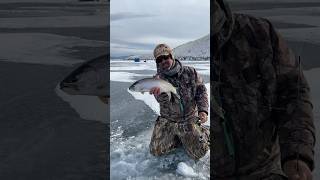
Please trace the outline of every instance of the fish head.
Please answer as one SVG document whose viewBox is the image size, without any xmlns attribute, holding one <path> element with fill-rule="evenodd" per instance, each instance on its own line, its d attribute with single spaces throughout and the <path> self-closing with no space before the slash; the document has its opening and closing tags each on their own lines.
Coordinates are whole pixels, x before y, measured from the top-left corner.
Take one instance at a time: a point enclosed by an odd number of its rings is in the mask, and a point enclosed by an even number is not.
<svg viewBox="0 0 320 180">
<path fill-rule="evenodd" d="M 146 81 L 148 80 L 144 79 L 140 79 L 142 80 L 139 80 L 133 83 L 129 88 L 129 90 L 136 92 L 145 92 L 149 91 L 147 87 L 146 86 Z"/>
<path fill-rule="evenodd" d="M 67 76 L 64 80 L 60 82 L 60 89 L 65 92 L 71 95 L 83 95 L 104 96 L 108 96 L 109 91 L 107 87 L 108 86 L 107 82 L 108 76 L 106 65 L 106 62 L 102 63 L 98 63 L 94 61 L 90 61 L 88 62 L 83 64 L 79 67 L 74 70 L 71 74 Z"/>
<path fill-rule="evenodd" d="M 138 91 L 139 90 L 138 87 L 139 87 L 138 84 L 139 82 L 138 81 L 134 83 L 129 87 L 130 92 L 131 91 Z"/>
</svg>

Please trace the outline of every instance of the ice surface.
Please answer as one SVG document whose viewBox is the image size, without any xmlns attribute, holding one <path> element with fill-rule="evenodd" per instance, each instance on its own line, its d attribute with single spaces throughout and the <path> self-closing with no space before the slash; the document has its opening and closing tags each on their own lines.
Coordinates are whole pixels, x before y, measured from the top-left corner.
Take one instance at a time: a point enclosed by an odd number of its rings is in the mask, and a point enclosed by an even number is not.
<svg viewBox="0 0 320 180">
<path fill-rule="evenodd" d="M 154 61 L 140 62 L 133 62 L 128 60 L 127 63 L 129 65 L 124 66 L 120 65 L 111 65 L 110 70 L 113 71 L 129 71 L 146 70 L 151 70 L 156 71 L 156 65 Z M 115 63 L 114 61 L 111 63 Z M 116 61 L 119 62 L 121 61 Z"/>
<path fill-rule="evenodd" d="M 44 28 L 65 27 L 105 27 L 107 23 L 108 17 L 107 19 L 105 15 L 95 15 L 91 16 L 70 16 L 48 17 L 36 17 L 28 18 L 30 17 L 8 18 L 1 18 L 1 21 L 0 28 Z"/>
<path fill-rule="evenodd" d="M 282 29 L 278 30 L 282 35 L 284 37 L 287 39 L 296 41 L 313 43 L 314 44 L 320 45 L 320 28 L 316 27 L 318 28 L 302 28 L 286 29 Z M 303 48 L 302 46 L 301 48 Z"/>
<path fill-rule="evenodd" d="M 154 179 L 185 179 L 185 177 L 180 175 L 176 173 L 176 169 L 179 162 L 185 162 L 190 165 L 189 169 L 190 168 L 194 169 L 198 174 L 198 179 L 209 179 L 210 175 L 209 174 L 210 167 L 209 165 L 210 161 L 209 152 L 202 158 L 196 163 L 189 158 L 186 154 L 182 148 L 177 149 L 172 153 L 158 157 L 153 156 L 149 152 L 149 144 L 152 130 L 146 131 L 139 134 L 139 135 L 127 138 L 123 138 L 121 135 L 121 127 L 115 132 L 111 132 L 111 137 L 110 144 L 111 142 L 110 157 L 110 179 L 118 180 L 123 179 L 139 179 L 143 180 Z"/>
<path fill-rule="evenodd" d="M 13 3 L 17 2 L 22 3 L 27 3 L 25 2 L 29 3 L 29 2 L 33 3 L 37 2 L 42 3 L 63 3 L 74 2 L 78 2 L 78 0 L 1 0 L 1 3 Z"/>
<path fill-rule="evenodd" d="M 0 43 L 0 61 L 20 62 L 27 63 L 32 63 L 54 65 L 63 65 L 70 66 L 77 63 L 83 62 L 84 60 L 68 56 L 68 54 L 72 53 L 72 47 L 77 46 L 101 47 L 105 47 L 107 43 L 98 41 L 90 40 L 85 40 L 80 38 L 74 37 L 68 37 L 57 35 L 42 33 L 0 33 L 0 38 L 4 43 Z"/>
<path fill-rule="evenodd" d="M 282 15 L 280 16 L 269 16 L 268 19 L 280 21 L 290 23 L 301 24 L 305 24 L 315 26 L 320 26 L 319 16 L 303 15 Z"/>
<path fill-rule="evenodd" d="M 296 15 L 294 16 L 301 15 L 311 15 L 319 12 L 319 9 L 320 7 L 306 7 L 300 8 L 302 7 L 295 8 L 291 7 L 289 8 L 276 8 L 268 9 L 270 8 L 265 9 L 253 10 L 247 10 L 237 11 L 237 13 L 249 14 L 260 17 L 269 17 L 277 16 L 282 15 L 280 16 L 287 15 Z M 300 24 L 298 23 L 305 24 L 309 24 L 306 22 L 293 22 L 291 23 Z M 286 19 L 282 18 L 283 21 L 286 21 Z M 313 16 L 316 17 L 318 16 Z M 273 16 L 270 16 L 271 15 Z"/>
<path fill-rule="evenodd" d="M 110 70 L 113 71 L 134 71 L 147 70 L 156 71 L 156 65 L 154 60 L 148 60 L 145 62 L 133 62 L 133 60 L 119 61 L 121 60 L 112 60 L 111 63 Z M 184 61 L 180 61 L 185 65 L 187 65 L 196 68 L 198 73 L 201 74 L 206 75 L 210 75 L 210 62 L 206 61 L 190 61 L 182 60 Z M 127 65 L 122 65 L 125 64 Z"/>
<path fill-rule="evenodd" d="M 197 179 L 210 179 L 210 151 L 197 163 L 190 159 L 182 148 L 177 149 L 171 153 L 158 157 L 152 156 L 149 151 L 149 146 L 152 130 L 152 128 L 145 127 L 143 131 L 137 131 L 134 136 L 125 136 L 124 134 L 130 126 L 129 123 L 118 123 L 124 121 L 128 121 L 134 117 L 127 117 L 129 120 L 115 119 L 111 119 L 111 123 L 110 162 L 111 175 L 109 179 L 139 179 L 143 180 L 154 179 L 190 179 L 191 177 L 180 176 L 176 171 L 179 162 L 184 162 L 198 174 Z M 154 61 L 151 61 L 136 63 L 132 61 L 111 61 L 111 80 L 114 81 L 128 84 L 127 86 L 123 85 L 121 86 L 128 88 L 133 81 L 140 79 L 144 76 L 151 77 L 155 72 L 155 65 Z M 124 91 L 131 95 L 134 99 L 143 101 L 153 111 L 155 115 L 159 115 L 159 105 L 153 96 L 148 93 L 142 94 L 138 92 L 132 92 L 127 89 Z M 195 67 L 197 71 L 204 70 L 209 72 L 210 68 L 209 63 L 204 61 L 199 62 L 189 61 L 184 61 L 183 64 Z M 135 120 L 140 122 L 135 123 L 142 124 L 146 124 L 145 121 L 150 121 L 150 119 L 141 119 L 140 117 Z M 210 83 L 206 82 L 206 86 L 210 93 Z M 113 124 L 123 124 L 115 128 Z M 118 97 L 111 97 L 116 102 Z M 205 124 L 210 125 L 209 121 Z M 205 76 L 210 75 L 207 72 Z M 135 103 L 130 101 L 128 101 L 128 103 Z"/>
<path fill-rule="evenodd" d="M 194 172 L 193 168 L 192 168 L 185 163 L 184 162 L 180 162 L 177 167 L 176 172 L 181 175 L 187 177 L 197 177 L 198 175 L 198 174 Z"/>
<path fill-rule="evenodd" d="M 108 119 L 109 115 L 107 113 L 107 105 L 102 102 L 99 98 L 95 96 L 75 95 L 69 95 L 65 93 L 61 90 L 59 89 L 59 85 L 57 85 L 55 91 L 57 95 L 65 101 L 69 103 L 72 108 L 79 114 L 82 119 L 90 120 L 94 120 L 106 123 Z"/>
<path fill-rule="evenodd" d="M 146 76 L 148 75 L 144 74 L 140 74 L 125 72 L 110 72 L 110 81 L 127 82 L 132 82 L 136 81 L 136 78 L 133 77 Z"/>
<path fill-rule="evenodd" d="M 320 126 L 320 85 L 319 80 L 320 72 L 320 68 L 317 68 L 306 71 L 304 71 L 304 74 L 306 78 L 308 81 L 311 91 L 311 97 L 313 105 L 314 120 L 316 131 L 316 138 L 319 138 L 320 136 L 320 130 L 319 132 Z M 315 147 L 315 163 L 318 164 L 316 163 L 320 162 L 320 149 L 319 140 L 317 139 Z M 320 177 L 320 170 L 318 166 L 316 164 L 316 167 L 314 171 L 313 170 L 314 179 L 319 179 Z"/>
<path fill-rule="evenodd" d="M 230 0 L 227 2 L 260 2 L 275 3 L 292 3 L 307 2 L 319 2 L 319 0 Z"/>
</svg>

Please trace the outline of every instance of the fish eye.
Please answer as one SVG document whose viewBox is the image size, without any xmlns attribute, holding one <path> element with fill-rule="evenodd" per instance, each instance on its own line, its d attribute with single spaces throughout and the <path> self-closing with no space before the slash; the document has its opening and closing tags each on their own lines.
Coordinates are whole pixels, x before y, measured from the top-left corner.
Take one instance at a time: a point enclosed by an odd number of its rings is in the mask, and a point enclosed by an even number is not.
<svg viewBox="0 0 320 180">
<path fill-rule="evenodd" d="M 77 81 L 77 78 L 73 77 L 74 78 L 69 78 L 67 81 L 68 83 L 72 83 Z"/>
</svg>

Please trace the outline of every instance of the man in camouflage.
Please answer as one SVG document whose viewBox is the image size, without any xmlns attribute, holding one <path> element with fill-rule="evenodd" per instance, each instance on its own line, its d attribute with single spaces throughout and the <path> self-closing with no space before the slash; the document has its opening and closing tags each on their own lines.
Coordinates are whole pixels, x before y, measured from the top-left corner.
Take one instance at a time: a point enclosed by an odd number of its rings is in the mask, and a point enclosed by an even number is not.
<svg viewBox="0 0 320 180">
<path fill-rule="evenodd" d="M 212 108 L 211 134 L 213 138 L 213 143 L 211 159 L 211 176 L 215 179 L 242 180 L 279 179 L 290 179 L 309 180 L 313 178 L 311 172 L 314 167 L 314 158 L 315 132 L 313 121 L 312 106 L 309 95 L 309 87 L 296 58 L 283 39 L 275 30 L 273 26 L 268 20 L 241 14 L 232 14 L 226 3 L 222 0 L 214 0 L 212 14 L 213 19 L 211 37 L 211 53 L 214 65 L 211 69 L 211 81 L 213 101 Z"/>
<path fill-rule="evenodd" d="M 194 68 L 182 65 L 181 62 L 174 58 L 172 50 L 167 44 L 159 44 L 154 51 L 154 55 L 157 65 L 157 77 L 165 80 L 171 83 L 177 90 L 179 97 L 171 93 L 160 93 L 160 87 L 155 87 L 151 89 L 150 94 L 153 94 L 160 105 L 160 115 L 156 121 L 150 143 L 150 150 L 151 154 L 158 156 L 169 152 L 182 145 L 188 154 L 192 159 L 197 160 L 205 155 L 209 147 L 209 130 L 200 124 L 207 122 L 208 106 L 208 98 L 205 86 L 202 79 Z"/>
</svg>

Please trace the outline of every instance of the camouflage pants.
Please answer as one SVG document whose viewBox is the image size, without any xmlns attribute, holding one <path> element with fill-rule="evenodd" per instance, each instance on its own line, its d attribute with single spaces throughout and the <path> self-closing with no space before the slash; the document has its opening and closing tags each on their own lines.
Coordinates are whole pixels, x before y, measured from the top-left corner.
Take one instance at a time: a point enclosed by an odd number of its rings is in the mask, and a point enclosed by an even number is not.
<svg viewBox="0 0 320 180">
<path fill-rule="evenodd" d="M 204 156 L 209 148 L 209 129 L 198 125 L 192 122 L 188 123 L 177 123 L 167 120 L 163 118 L 159 117 L 156 122 L 151 139 L 150 146 L 150 150 L 151 154 L 157 156 L 165 154 L 169 152 L 182 145 L 188 154 L 192 159 L 197 160 Z"/>
<path fill-rule="evenodd" d="M 214 177 L 215 180 L 287 180 L 288 178 L 286 176 L 278 174 L 272 174 L 274 173 L 270 174 L 266 176 L 262 177 L 257 175 L 255 176 L 248 176 L 232 177 L 228 177 L 224 178 Z"/>
<path fill-rule="evenodd" d="M 282 175 L 274 174 L 273 174 L 268 177 L 261 179 L 264 180 L 287 180 L 288 178 Z"/>
</svg>

